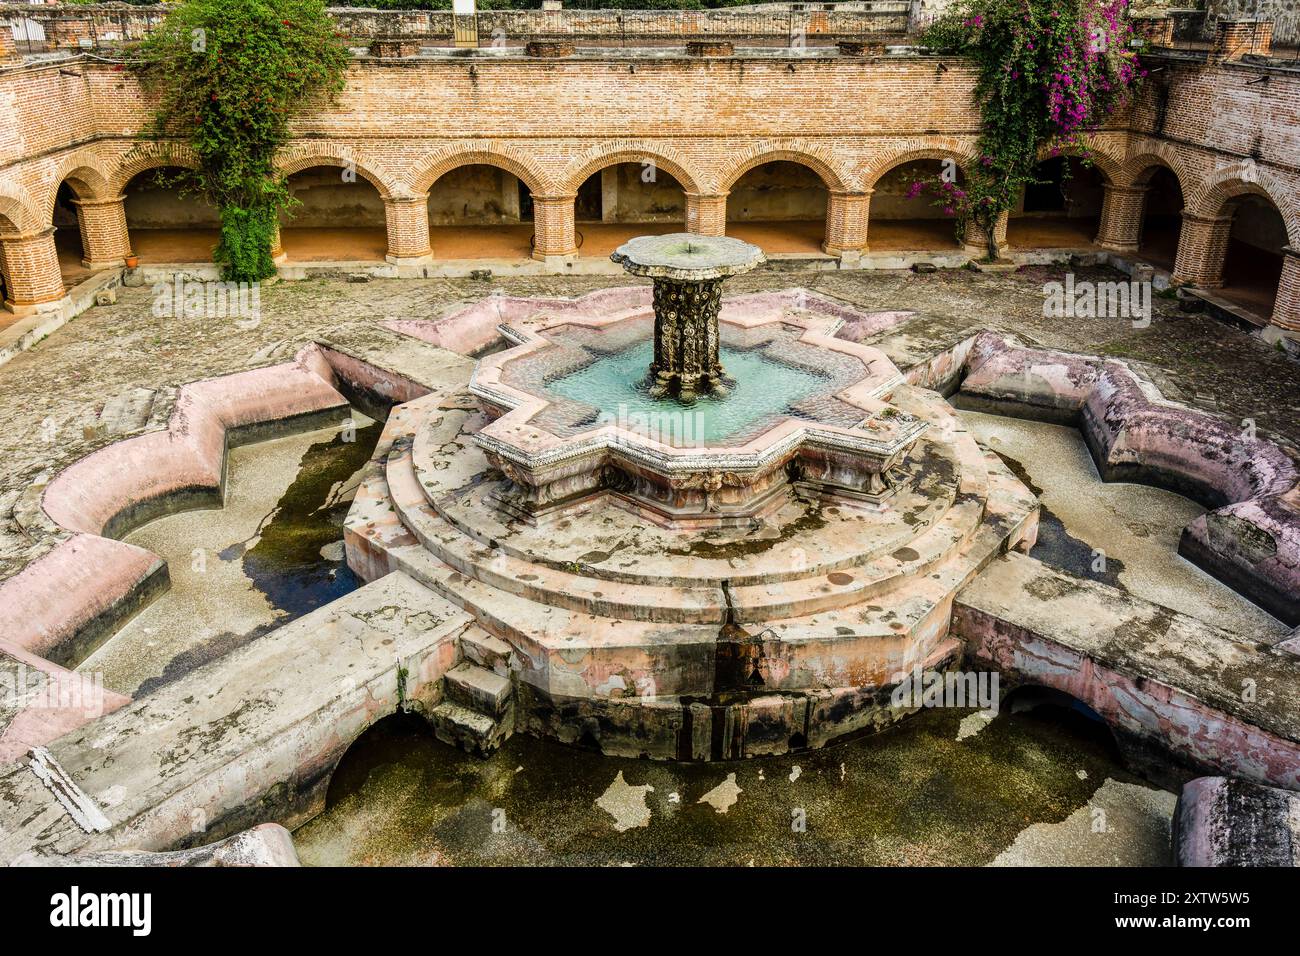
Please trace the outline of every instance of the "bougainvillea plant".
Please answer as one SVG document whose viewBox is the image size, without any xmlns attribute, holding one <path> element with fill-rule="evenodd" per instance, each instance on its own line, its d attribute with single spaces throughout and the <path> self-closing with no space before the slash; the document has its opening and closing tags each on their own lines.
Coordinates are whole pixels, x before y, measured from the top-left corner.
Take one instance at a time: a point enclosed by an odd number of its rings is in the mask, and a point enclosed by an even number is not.
<svg viewBox="0 0 1300 956">
<path fill-rule="evenodd" d="M 213 255 L 229 280 L 255 282 L 275 274 L 272 252 L 280 212 L 294 205 L 282 175 L 274 167 L 275 152 L 288 138 L 290 120 L 297 111 L 315 108 L 342 89 L 349 53 L 322 0 L 184 0 L 145 41 L 139 66 L 143 84 L 158 99 L 152 135 L 165 139 L 184 138 L 197 156 L 198 168 L 188 175 L 185 184 L 221 211 L 221 239 Z"/>
<path fill-rule="evenodd" d="M 1000 255 L 994 229 L 1001 215 L 1015 205 L 1025 184 L 1035 182 L 1034 169 L 1044 148 L 1053 156 L 1068 152 L 1088 162 L 1084 132 L 1102 123 L 1127 97 L 1144 72 L 1130 45 L 1131 27 L 1127 18 L 1127 0 L 961 0 L 922 34 L 922 44 L 932 51 L 959 54 L 972 60 L 978 73 L 973 94 L 980 109 L 981 131 L 977 146 L 978 160 L 967 169 L 960 185 L 951 175 L 913 184 L 910 197 L 929 193 L 933 202 L 955 217 L 959 236 L 973 223 L 986 237 L 988 258 L 995 259 Z"/>
</svg>

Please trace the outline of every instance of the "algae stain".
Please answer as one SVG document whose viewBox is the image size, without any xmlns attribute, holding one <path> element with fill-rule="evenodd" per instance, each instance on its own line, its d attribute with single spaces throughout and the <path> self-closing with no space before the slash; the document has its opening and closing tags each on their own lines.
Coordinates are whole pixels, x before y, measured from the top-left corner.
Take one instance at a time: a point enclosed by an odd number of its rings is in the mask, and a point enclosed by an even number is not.
<svg viewBox="0 0 1300 956">
<path fill-rule="evenodd" d="M 274 607 L 288 616 L 277 619 L 282 624 L 328 603 L 357 588 L 361 582 L 342 560 L 331 559 L 338 550 L 328 547 L 342 540 L 342 525 L 350 504 L 350 496 L 339 493 L 367 463 L 383 428 L 375 423 L 356 430 L 353 441 L 345 441 L 342 434 L 310 446 L 304 453 L 297 476 L 273 508 L 251 547 L 242 554 L 243 571 Z"/>
<path fill-rule="evenodd" d="M 395 718 L 382 721 L 347 753 L 331 785 L 327 811 L 297 831 L 295 838 L 303 863 L 597 866 L 630 862 L 654 865 L 811 865 L 988 864 L 1014 844 L 1021 831 L 1035 823 L 1059 824 L 1091 801 L 1101 781 L 1141 782 L 1119 765 L 1104 725 L 1040 707 L 1029 712 L 1003 713 L 976 736 L 956 740 L 965 710 L 926 710 L 888 731 L 820 750 L 737 763 L 662 763 L 604 756 L 517 734 L 486 760 L 466 755 L 418 732 L 417 717 L 403 718 L 416 735 L 384 739 L 375 733 Z M 1121 863 L 1159 863 L 1142 843 Z M 791 807 L 805 811 L 806 831 L 791 829 Z M 508 825 L 499 833 L 491 827 L 497 810 Z"/>
<path fill-rule="evenodd" d="M 820 509 L 814 506 L 809 508 L 804 514 L 780 528 L 777 536 L 760 538 L 748 537 L 732 540 L 712 541 L 704 537 L 694 540 L 685 548 L 666 548 L 666 554 L 722 560 L 751 556 L 769 551 L 799 534 L 820 530 L 826 526 L 827 522 Z"/>
</svg>

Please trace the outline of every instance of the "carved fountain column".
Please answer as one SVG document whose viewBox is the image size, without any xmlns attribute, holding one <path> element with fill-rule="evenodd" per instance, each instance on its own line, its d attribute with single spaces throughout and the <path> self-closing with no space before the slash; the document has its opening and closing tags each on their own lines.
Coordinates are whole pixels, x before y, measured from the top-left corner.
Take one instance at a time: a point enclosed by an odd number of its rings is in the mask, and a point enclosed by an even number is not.
<svg viewBox="0 0 1300 956">
<path fill-rule="evenodd" d="M 650 277 L 653 281 L 654 355 L 646 380 L 654 397 L 674 396 L 684 405 L 693 404 L 699 394 L 724 395 L 731 383 L 720 361 L 719 316 L 723 281 L 729 276 L 749 271 L 766 260 L 760 248 L 736 239 L 684 233 L 636 238 L 623 245 L 610 256 L 631 274 Z"/>
</svg>

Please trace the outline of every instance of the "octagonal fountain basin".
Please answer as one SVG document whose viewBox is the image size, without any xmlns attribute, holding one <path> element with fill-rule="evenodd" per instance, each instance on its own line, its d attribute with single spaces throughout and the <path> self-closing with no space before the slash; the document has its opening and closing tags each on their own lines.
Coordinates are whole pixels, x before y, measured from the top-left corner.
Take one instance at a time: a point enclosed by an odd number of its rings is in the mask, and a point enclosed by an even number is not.
<svg viewBox="0 0 1300 956">
<path fill-rule="evenodd" d="M 948 633 L 953 595 L 995 555 L 1032 544 L 1037 528 L 1036 500 L 1011 472 L 980 448 L 940 394 L 911 386 L 883 351 L 836 335 L 873 319 L 842 304 L 802 290 L 716 301 L 687 332 L 677 300 L 656 290 L 652 299 L 636 289 L 604 290 L 578 300 L 490 300 L 471 313 L 481 335 L 488 318 L 508 347 L 479 357 L 467 388 L 410 401 L 388 425 L 392 448 L 348 517 L 348 557 L 372 576 L 397 567 L 455 598 L 499 645 L 483 652 L 517 687 L 515 729 L 620 754 L 691 761 L 731 759 L 824 745 L 845 735 L 880 728 L 904 715 L 885 692 L 912 663 L 939 671 L 958 664 L 961 646 Z"/>
<path fill-rule="evenodd" d="M 653 376 L 647 372 L 654 358 L 653 325 L 646 318 L 627 320 L 599 329 L 565 324 L 545 331 L 550 346 L 505 365 L 502 378 L 517 388 L 549 398 L 551 404 L 532 420 L 561 435 L 575 435 L 596 425 L 610 424 L 677 448 L 741 445 L 785 417 L 853 428 L 870 414 L 834 395 L 867 376 L 870 371 L 859 357 L 826 351 L 799 341 L 804 330 L 784 323 L 746 330 L 727 323 L 721 325 L 720 359 L 732 382 L 725 392 L 704 394 L 688 407 L 673 397 L 655 393 Z"/>
<path fill-rule="evenodd" d="M 641 310 L 606 316 L 552 318 L 544 313 L 500 328 L 514 347 L 481 359 L 469 387 L 491 421 L 475 435 L 475 442 L 512 484 L 515 494 L 501 496 L 497 504 L 526 521 L 556 516 L 600 493 L 614 492 L 616 502 L 660 521 L 705 524 L 750 520 L 778 501 L 790 481 L 812 483 L 872 502 L 891 492 L 889 475 L 927 424 L 888 402 L 904 379 L 890 361 L 876 349 L 834 338 L 838 320 L 810 313 L 731 313 L 713 324 L 717 359 L 711 365 L 729 383 L 726 388 L 699 390 L 689 404 L 660 386 L 663 380 L 655 355 L 662 313 Z"/>
</svg>

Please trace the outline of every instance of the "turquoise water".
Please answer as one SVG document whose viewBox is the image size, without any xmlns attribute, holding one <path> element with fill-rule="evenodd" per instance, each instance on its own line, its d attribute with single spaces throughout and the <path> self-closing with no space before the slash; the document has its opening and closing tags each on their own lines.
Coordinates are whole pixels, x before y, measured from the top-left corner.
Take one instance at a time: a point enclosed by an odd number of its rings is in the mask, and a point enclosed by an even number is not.
<svg viewBox="0 0 1300 956">
<path fill-rule="evenodd" d="M 692 407 L 681 406 L 675 399 L 654 400 L 642 385 L 653 358 L 653 342 L 646 340 L 622 351 L 597 357 L 585 367 L 550 381 L 545 388 L 553 393 L 597 408 L 601 421 L 615 421 L 630 429 L 676 447 L 721 443 L 764 420 L 790 413 L 790 406 L 830 384 L 830 376 L 772 361 L 758 351 L 721 348 L 720 355 L 725 370 L 737 383 L 724 399 L 701 396 Z"/>
</svg>

